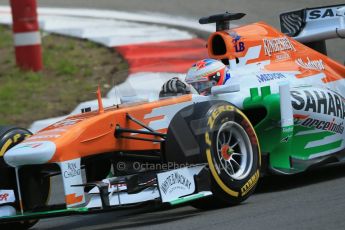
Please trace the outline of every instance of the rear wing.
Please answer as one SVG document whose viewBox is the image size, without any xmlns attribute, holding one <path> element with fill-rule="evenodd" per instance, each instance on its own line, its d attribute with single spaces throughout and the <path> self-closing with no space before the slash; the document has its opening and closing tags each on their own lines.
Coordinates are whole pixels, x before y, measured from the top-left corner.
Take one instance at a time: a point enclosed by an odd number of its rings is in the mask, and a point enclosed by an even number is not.
<svg viewBox="0 0 345 230">
<path fill-rule="evenodd" d="M 335 38 L 345 38 L 345 4 L 339 4 L 341 5 L 326 6 L 322 7 L 310 8 L 289 12 L 284 13 L 280 15 L 280 19 L 281 31 L 291 37 L 298 41 L 307 45 L 323 53 L 326 53 L 325 40 Z"/>
</svg>

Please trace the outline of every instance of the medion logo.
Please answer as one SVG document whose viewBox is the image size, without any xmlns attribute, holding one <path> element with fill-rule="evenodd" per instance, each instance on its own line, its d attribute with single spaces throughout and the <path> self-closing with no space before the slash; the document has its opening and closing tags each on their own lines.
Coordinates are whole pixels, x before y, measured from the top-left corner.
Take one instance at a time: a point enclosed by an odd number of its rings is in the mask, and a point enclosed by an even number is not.
<svg viewBox="0 0 345 230">
<path fill-rule="evenodd" d="M 286 79 L 286 76 L 284 74 L 280 73 L 261 73 L 263 74 L 258 74 L 256 75 L 259 83 L 267 82 L 273 80 Z"/>
<path fill-rule="evenodd" d="M 327 90 L 323 91 L 315 90 L 305 90 L 301 91 L 291 91 L 292 101 L 292 105 L 295 110 L 303 110 L 309 112 L 324 114 L 337 117 L 344 119 L 345 117 L 345 99 L 339 95 Z"/>
</svg>

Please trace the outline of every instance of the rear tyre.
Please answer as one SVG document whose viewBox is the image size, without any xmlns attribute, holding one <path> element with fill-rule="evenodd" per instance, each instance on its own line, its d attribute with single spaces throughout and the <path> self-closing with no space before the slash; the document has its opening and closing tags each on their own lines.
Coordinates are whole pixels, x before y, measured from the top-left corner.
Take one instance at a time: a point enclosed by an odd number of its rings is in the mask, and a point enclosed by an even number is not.
<svg viewBox="0 0 345 230">
<path fill-rule="evenodd" d="M 49 195 L 50 183 L 49 178 L 44 178 L 41 173 L 39 167 L 22 167 L 19 172 L 24 210 L 32 210 L 38 207 L 45 205 Z M 15 191 L 17 202 L 13 205 L 18 212 L 20 210 L 19 206 L 16 182 L 14 169 L 6 165 L 3 159 L 5 152 L 21 142 L 26 138 L 32 135 L 32 133 L 25 129 L 12 126 L 0 126 L 0 172 L 1 178 L 0 185 L 0 189 L 11 189 Z M 30 228 L 38 222 L 38 220 L 29 220 L 27 221 L 23 221 L 4 224 L 0 224 L 0 229 L 26 229 Z"/>
<path fill-rule="evenodd" d="M 193 203 L 192 206 L 201 209 L 208 209 L 219 208 L 238 204 L 248 198 L 253 192 L 258 182 L 260 170 L 260 151 L 257 137 L 254 129 L 247 117 L 237 108 L 227 103 L 223 102 L 211 107 L 206 116 L 207 120 L 207 130 L 204 137 L 200 142 L 201 151 L 205 154 L 211 175 L 211 183 L 213 196 L 202 201 Z"/>
</svg>

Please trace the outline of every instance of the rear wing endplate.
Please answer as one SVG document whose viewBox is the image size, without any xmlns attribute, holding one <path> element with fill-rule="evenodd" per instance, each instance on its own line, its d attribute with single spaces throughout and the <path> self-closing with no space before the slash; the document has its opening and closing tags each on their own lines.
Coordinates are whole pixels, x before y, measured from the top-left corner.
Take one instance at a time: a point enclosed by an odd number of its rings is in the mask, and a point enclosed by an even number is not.
<svg viewBox="0 0 345 230">
<path fill-rule="evenodd" d="M 310 8 L 289 12 L 284 13 L 280 15 L 281 31 L 291 37 L 300 42 L 305 44 L 310 43 L 322 41 L 329 39 L 336 38 L 345 38 L 345 4 L 340 4 L 342 5 L 324 6 L 325 7 Z"/>
</svg>

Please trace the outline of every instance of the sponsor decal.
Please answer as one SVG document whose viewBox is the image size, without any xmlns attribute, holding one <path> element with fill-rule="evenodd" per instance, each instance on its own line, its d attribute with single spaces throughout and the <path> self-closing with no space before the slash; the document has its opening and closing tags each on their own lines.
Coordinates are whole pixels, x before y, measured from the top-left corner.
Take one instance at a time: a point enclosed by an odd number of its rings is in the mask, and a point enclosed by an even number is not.
<svg viewBox="0 0 345 230">
<path fill-rule="evenodd" d="M 263 39 L 265 54 L 265 55 L 270 56 L 274 53 L 283 51 L 288 50 L 292 51 L 296 51 L 295 47 L 293 45 L 290 40 L 286 37 L 281 37 L 279 38 L 267 39 Z"/>
<path fill-rule="evenodd" d="M 245 48 L 244 42 L 240 42 L 234 46 L 236 52 L 242 52 L 246 49 Z"/>
<path fill-rule="evenodd" d="M 212 154 L 211 155 L 212 141 L 210 135 L 214 127 L 214 125 L 215 121 L 220 114 L 225 111 L 235 111 L 234 107 L 230 105 L 223 105 L 216 108 L 209 117 L 207 122 L 208 130 L 205 134 L 205 142 L 207 145 L 206 149 L 206 153 L 207 159 L 211 173 L 217 184 L 221 187 L 223 191 L 230 195 L 230 196 L 237 197 L 239 196 L 239 192 L 233 190 L 228 187 L 222 180 L 219 176 L 221 172 L 220 171 L 219 167 L 213 163 Z"/>
<path fill-rule="evenodd" d="M 241 37 L 242 36 L 238 35 L 238 33 L 234 31 L 230 31 L 229 34 L 232 38 L 234 40 L 232 41 L 235 45 L 241 38 Z"/>
<path fill-rule="evenodd" d="M 176 173 L 173 173 L 164 180 L 161 186 L 161 190 L 164 194 L 171 193 L 175 190 L 178 189 L 183 190 L 190 189 L 191 187 L 192 182 L 190 181 L 183 175 L 178 172 L 174 172 Z"/>
<path fill-rule="evenodd" d="M 337 15 L 337 9 L 341 8 L 339 7 L 329 7 L 331 8 L 326 8 L 316 9 L 308 11 L 308 17 L 307 15 L 308 20 L 326 19 L 327 19 L 335 17 L 340 16 L 342 15 Z"/>
<path fill-rule="evenodd" d="M 195 191 L 194 175 L 193 172 L 191 172 L 189 168 L 185 167 L 186 168 L 182 168 L 157 174 L 158 183 L 159 187 L 160 194 L 163 202 L 168 202 L 174 200 L 182 196 L 188 195 L 194 193 Z"/>
<path fill-rule="evenodd" d="M 66 205 L 67 203 L 67 208 L 73 207 L 77 205 L 85 202 L 84 189 L 84 188 L 79 186 L 75 186 L 73 185 L 83 184 L 83 181 L 81 171 L 81 159 L 79 158 L 75 158 L 77 159 L 74 159 L 62 162 L 59 163 L 62 174 L 63 183 Z"/>
<path fill-rule="evenodd" d="M 307 119 L 303 120 L 295 120 L 296 125 L 298 125 L 309 128 L 314 128 L 320 130 L 329 131 L 335 133 L 343 134 L 344 130 L 344 123 L 342 122 L 337 124 L 334 118 L 330 121 L 325 121 L 308 117 Z"/>
<path fill-rule="evenodd" d="M 4 201 L 8 202 L 7 201 L 9 194 L 7 193 L 2 193 L 4 194 L 0 194 L 0 202 Z"/>
<path fill-rule="evenodd" d="M 299 58 L 295 61 L 297 65 L 298 65 L 303 68 L 312 70 L 316 70 L 320 71 L 325 70 L 325 68 L 322 60 L 321 59 L 317 60 L 310 60 L 308 56 L 307 59 L 307 61 L 303 61 L 302 58 Z"/>
<path fill-rule="evenodd" d="M 285 79 L 286 79 L 286 76 L 284 74 L 280 73 L 263 73 L 261 74 L 257 74 L 256 76 L 259 83 L 267 82 L 272 80 Z"/>
<path fill-rule="evenodd" d="M 244 118 L 241 123 L 243 127 L 246 131 L 246 132 L 248 135 L 250 139 L 251 143 L 251 144 L 256 145 L 258 145 L 257 139 L 253 129 L 252 128 L 249 124 Z"/>
<path fill-rule="evenodd" d="M 336 94 L 331 91 L 307 90 L 301 91 L 291 91 L 292 101 L 292 105 L 295 110 L 310 112 L 328 115 L 338 117 L 345 120 L 345 99 L 340 96 L 341 95 Z"/>
<path fill-rule="evenodd" d="M 259 170 L 258 169 L 255 173 L 249 180 L 241 189 L 241 195 L 243 196 L 247 194 L 255 185 L 258 181 L 260 176 Z"/>
<path fill-rule="evenodd" d="M 15 202 L 15 195 L 13 190 L 0 190 L 0 204 L 11 203 Z"/>
<path fill-rule="evenodd" d="M 229 34 L 232 38 L 233 39 L 232 42 L 234 45 L 235 51 L 238 52 L 243 52 L 245 50 L 245 46 L 244 42 L 241 42 L 240 39 L 242 38 L 238 33 L 234 31 L 230 31 Z"/>
<path fill-rule="evenodd" d="M 225 75 L 225 79 L 223 84 L 225 84 L 231 77 L 231 76 L 230 72 L 226 71 Z"/>
<path fill-rule="evenodd" d="M 65 170 L 63 174 L 64 178 L 72 178 L 76 176 L 79 176 L 81 172 L 80 168 L 78 167 L 76 162 L 72 162 L 67 164 L 67 170 Z"/>
<path fill-rule="evenodd" d="M 44 143 L 39 142 L 37 143 L 28 143 L 21 145 L 20 145 L 14 149 L 28 148 L 32 148 L 34 149 L 39 147 Z"/>
<path fill-rule="evenodd" d="M 288 53 L 284 52 L 286 53 L 276 54 L 275 57 L 276 61 L 281 61 L 286 60 L 291 58 L 291 57 Z"/>
<path fill-rule="evenodd" d="M 287 136 L 287 137 L 282 138 L 280 142 L 281 143 L 285 143 L 289 142 L 289 141 L 291 138 L 291 136 Z"/>
<path fill-rule="evenodd" d="M 280 142 L 282 143 L 286 143 L 290 141 L 289 140 L 292 138 L 293 134 L 294 127 L 293 125 L 289 125 L 289 126 L 282 127 L 282 137 Z"/>
<path fill-rule="evenodd" d="M 60 135 L 33 135 L 35 136 L 31 136 L 29 139 L 29 140 L 44 139 L 54 139 L 60 137 Z"/>
<path fill-rule="evenodd" d="M 224 105 L 217 107 L 212 113 L 210 117 L 208 119 L 208 123 L 207 123 L 211 130 L 212 128 L 213 130 L 213 127 L 215 120 L 218 116 L 220 114 L 223 112 L 228 111 L 233 111 L 236 109 L 233 106 L 229 105 Z M 206 139 L 206 143 L 208 143 L 207 141 Z M 211 146 L 211 141 L 210 144 Z"/>
<path fill-rule="evenodd" d="M 49 135 L 58 134 L 65 132 L 67 129 L 61 128 L 55 128 L 55 129 L 43 131 L 39 132 L 39 134 Z"/>
<path fill-rule="evenodd" d="M 293 132 L 293 126 L 286 126 L 288 127 L 283 127 L 283 128 L 282 132 L 285 133 L 289 133 Z"/>
<path fill-rule="evenodd" d="M 54 124 L 53 123 L 53 127 L 59 127 L 70 126 L 75 124 L 83 120 L 84 119 L 67 119 L 63 120 Z"/>
</svg>

